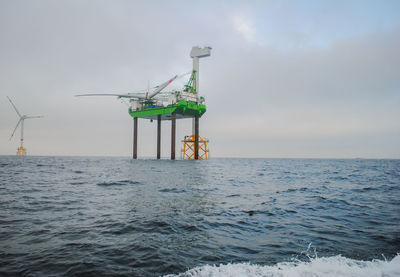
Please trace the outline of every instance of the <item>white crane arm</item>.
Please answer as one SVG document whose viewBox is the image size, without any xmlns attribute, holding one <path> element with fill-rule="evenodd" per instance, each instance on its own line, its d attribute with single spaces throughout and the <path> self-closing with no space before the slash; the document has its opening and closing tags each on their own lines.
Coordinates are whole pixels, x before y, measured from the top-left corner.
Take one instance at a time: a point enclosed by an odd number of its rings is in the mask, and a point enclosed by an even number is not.
<svg viewBox="0 0 400 277">
<path fill-rule="evenodd" d="M 178 75 L 175 75 L 174 77 L 162 84 L 158 86 L 156 90 L 148 96 L 148 99 L 150 99 L 157 95 L 158 94 L 172 82 L 177 78 L 178 78 Z"/>
</svg>

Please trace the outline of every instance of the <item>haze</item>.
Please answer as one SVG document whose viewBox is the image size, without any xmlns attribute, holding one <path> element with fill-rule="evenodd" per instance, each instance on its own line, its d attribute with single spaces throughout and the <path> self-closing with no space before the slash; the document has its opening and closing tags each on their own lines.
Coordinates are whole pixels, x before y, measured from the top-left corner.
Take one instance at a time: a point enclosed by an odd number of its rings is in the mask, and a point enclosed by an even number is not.
<svg viewBox="0 0 400 277">
<path fill-rule="evenodd" d="M 173 76 L 190 71 L 193 63 L 189 55 L 192 46 L 209 46 L 213 48 L 211 57 L 200 60 L 200 94 L 206 97 L 207 113 L 200 119 L 200 135 L 210 139 L 211 157 L 372 158 L 400 158 L 400 1 L 49 1 L 12 1 L 0 0 L 0 155 L 14 155 L 19 142 L 19 130 L 13 140 L 8 140 L 19 118 L 5 96 L 10 97 L 22 113 L 32 115 L 43 115 L 44 119 L 32 119 L 25 122 L 25 145 L 29 155 L 67 155 L 132 156 L 132 118 L 128 115 L 128 105 L 113 97 L 73 97 L 80 93 L 128 93 L 161 83 Z M 139 157 L 156 157 L 156 124 L 139 118 Z M 177 153 L 180 153 L 182 136 L 191 134 L 191 120 L 177 120 Z M 169 158 L 170 122 L 162 122 L 162 157 Z M 169 88 L 180 89 L 188 79 L 180 79 Z"/>
</svg>

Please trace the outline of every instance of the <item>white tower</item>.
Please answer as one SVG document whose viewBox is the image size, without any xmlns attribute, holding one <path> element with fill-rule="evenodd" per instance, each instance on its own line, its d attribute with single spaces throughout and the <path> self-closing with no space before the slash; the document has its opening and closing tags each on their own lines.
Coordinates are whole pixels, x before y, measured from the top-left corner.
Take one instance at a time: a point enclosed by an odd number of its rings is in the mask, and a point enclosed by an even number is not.
<svg viewBox="0 0 400 277">
<path fill-rule="evenodd" d="M 199 101 L 199 58 L 207 57 L 211 55 L 211 47 L 207 47 L 201 48 L 197 46 L 193 46 L 190 55 L 193 60 L 193 71 L 195 75 L 195 80 L 196 88 L 195 86 L 196 92 L 196 97 L 198 103 Z M 192 125 L 192 134 L 196 133 L 195 132 L 195 118 L 193 118 Z"/>
</svg>

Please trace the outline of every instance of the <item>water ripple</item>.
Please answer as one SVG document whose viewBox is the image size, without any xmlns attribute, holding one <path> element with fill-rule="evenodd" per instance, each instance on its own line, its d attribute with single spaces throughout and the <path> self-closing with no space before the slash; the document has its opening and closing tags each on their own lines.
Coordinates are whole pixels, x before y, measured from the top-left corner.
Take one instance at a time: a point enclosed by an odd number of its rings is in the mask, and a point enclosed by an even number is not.
<svg viewBox="0 0 400 277">
<path fill-rule="evenodd" d="M 276 159 L 215 159 L 195 162 L 142 160 L 133 161 L 125 158 L 57 157 L 27 157 L 23 158 L 1 156 L 0 161 L 0 275 L 48 276 L 156 276 L 181 273 L 200 266 L 198 272 L 209 272 L 206 264 L 250 263 L 260 265 L 261 275 L 271 269 L 281 270 L 275 264 L 311 256 L 320 262 L 353 261 L 340 258 L 345 256 L 360 261 L 386 257 L 390 261 L 400 250 L 400 160 L 328 160 Z M 337 257 L 330 261 L 317 258 L 308 246 L 311 242 L 319 257 Z M 251 277 L 254 266 L 243 267 Z M 311 266 L 310 274 L 317 271 Z M 229 266 L 220 270 L 230 270 Z"/>
</svg>

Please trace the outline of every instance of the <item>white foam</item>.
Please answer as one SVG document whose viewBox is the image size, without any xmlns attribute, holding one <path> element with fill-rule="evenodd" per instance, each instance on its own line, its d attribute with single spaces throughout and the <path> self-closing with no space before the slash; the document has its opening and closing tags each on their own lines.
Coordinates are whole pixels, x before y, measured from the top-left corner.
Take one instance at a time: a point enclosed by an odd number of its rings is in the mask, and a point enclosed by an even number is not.
<svg viewBox="0 0 400 277">
<path fill-rule="evenodd" d="M 313 258 L 308 262 L 294 261 L 296 262 L 282 262 L 272 266 L 266 266 L 252 265 L 247 263 L 235 264 L 207 265 L 194 268 L 187 271 L 187 272 L 175 275 L 166 275 L 170 277 L 174 276 L 179 277 L 234 277 L 238 276 L 249 277 L 342 277 L 346 276 L 357 277 L 373 277 L 377 276 L 384 277 L 396 277 L 400 276 L 400 256 L 399 254 L 390 261 L 381 260 L 363 261 L 355 260 L 339 256 L 320 258 Z"/>
</svg>

